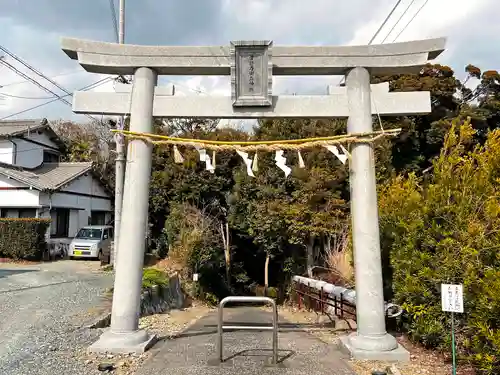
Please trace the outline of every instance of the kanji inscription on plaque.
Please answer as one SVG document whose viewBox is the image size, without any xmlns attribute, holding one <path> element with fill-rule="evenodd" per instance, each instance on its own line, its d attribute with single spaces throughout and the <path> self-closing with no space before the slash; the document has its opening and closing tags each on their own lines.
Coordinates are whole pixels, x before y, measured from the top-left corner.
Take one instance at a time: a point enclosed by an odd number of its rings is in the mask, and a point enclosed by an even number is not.
<svg viewBox="0 0 500 375">
<path fill-rule="evenodd" d="M 256 106 L 260 107 L 272 105 L 272 68 L 271 55 L 272 41 L 235 41 L 230 43 L 231 49 L 231 89 L 233 106 L 247 107 Z"/>
</svg>

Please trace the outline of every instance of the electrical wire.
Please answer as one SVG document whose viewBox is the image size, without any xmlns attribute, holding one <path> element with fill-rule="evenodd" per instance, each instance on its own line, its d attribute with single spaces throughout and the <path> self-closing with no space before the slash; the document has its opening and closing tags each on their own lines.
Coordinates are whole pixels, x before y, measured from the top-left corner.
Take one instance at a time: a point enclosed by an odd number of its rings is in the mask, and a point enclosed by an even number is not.
<svg viewBox="0 0 500 375">
<path fill-rule="evenodd" d="M 398 0 L 386 18 L 380 26 L 379 28 L 369 42 L 368 45 L 371 45 L 374 40 L 391 17 L 393 13 L 399 5 L 400 4 L 402 0 Z"/>
<path fill-rule="evenodd" d="M 2 64 L 23 78 L 32 83 L 43 90 L 56 97 L 67 104 L 71 105 L 71 103 L 50 89 L 44 86 L 37 81 L 31 77 L 22 72 L 15 67 L 14 66 L 3 59 L 0 62 Z"/>
<path fill-rule="evenodd" d="M 117 17 L 115 3 L 114 5 L 114 0 L 109 0 L 110 7 L 113 26 L 117 44 L 119 41 L 119 30 Z"/>
<path fill-rule="evenodd" d="M 394 43 L 399 37 L 413 21 L 418 15 L 428 2 L 430 0 L 425 0 L 425 1 L 422 6 L 421 6 L 410 20 L 403 28 L 393 40 L 392 42 Z"/>
<path fill-rule="evenodd" d="M 36 150 L 40 150 L 39 146 L 38 148 L 33 148 L 21 150 L 16 150 L 15 152 L 16 154 L 20 153 L 33 151 Z M 5 152 L 0 152 L 0 156 L 1 155 L 11 154 L 13 152 L 11 151 L 7 151 Z"/>
<path fill-rule="evenodd" d="M 0 98 L 4 96 L 7 97 L 18 99 L 35 100 L 46 100 L 53 99 L 53 96 L 47 97 L 37 97 L 19 96 L 0 92 Z M 66 95 L 62 97 L 69 96 L 67 95 Z"/>
<path fill-rule="evenodd" d="M 1 58 L 0 63 L 7 67 L 23 78 L 29 81 L 45 91 L 55 96 L 59 100 L 72 107 L 72 104 L 63 97 L 39 83 L 39 82 L 25 74 L 3 59 Z M 60 87 L 57 83 L 55 85 L 60 88 L 68 95 L 65 96 L 72 96 L 73 94 L 65 89 Z M 52 83 L 53 81 L 49 79 L 42 74 L 38 72 L 34 69 L 29 68 L 36 73 L 40 75 Z M 20 62 L 25 66 L 29 67 L 29 65 L 23 62 L 19 59 L 15 59 Z M 84 115 L 92 120 L 97 120 L 93 117 L 89 115 Z M 5 49 L 0 46 L 1 51 Z"/>
<path fill-rule="evenodd" d="M 378 29 L 370 40 L 368 44 L 370 46 L 381 31 L 390 18 L 401 2 L 403 0 L 398 0 Z M 339 81 L 338 85 L 342 85 L 345 81 L 345 77 L 344 75 L 340 81 Z"/>
<path fill-rule="evenodd" d="M 389 36 L 394 30 L 399 23 L 408 11 L 415 1 L 416 0 L 411 0 L 410 2 L 404 11 L 400 16 L 397 21 L 393 26 L 386 36 L 382 41 L 381 44 L 385 43 L 385 42 Z"/>
<path fill-rule="evenodd" d="M 55 98 L 49 101 L 17 112 L 0 118 L 0 121 L 3 120 L 31 111 L 52 103 L 60 100 L 59 98 Z M 81 91 L 87 91 L 91 89 L 102 85 L 106 83 L 111 80 L 113 79 L 109 77 L 105 77 L 107 78 L 102 79 L 91 84 L 83 87 L 78 90 Z"/>
<path fill-rule="evenodd" d="M 1 50 L 7 54 L 15 60 L 20 63 L 33 72 L 42 78 L 46 80 L 52 84 L 59 89 L 67 94 L 71 94 L 70 92 L 49 77 L 48 77 L 44 74 L 32 66 L 10 51 L 6 48 L 0 45 L 0 50 Z"/>
<path fill-rule="evenodd" d="M 63 76 L 81 73 L 87 72 L 86 71 L 82 69 L 78 69 L 78 70 L 67 72 L 51 76 L 50 78 L 55 78 Z M 2 88 L 20 84 L 28 83 L 29 81 L 24 80 L 22 81 L 18 81 L 1 85 L 0 83 L 0 88 Z"/>
</svg>

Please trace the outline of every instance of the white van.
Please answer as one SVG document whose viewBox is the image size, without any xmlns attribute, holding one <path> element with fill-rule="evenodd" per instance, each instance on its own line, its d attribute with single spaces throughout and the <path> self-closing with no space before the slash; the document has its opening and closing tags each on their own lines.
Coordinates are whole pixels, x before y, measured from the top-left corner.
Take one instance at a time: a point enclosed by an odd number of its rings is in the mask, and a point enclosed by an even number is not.
<svg viewBox="0 0 500 375">
<path fill-rule="evenodd" d="M 113 227 L 106 225 L 99 226 L 86 226 L 80 229 L 71 242 L 69 248 L 69 254 L 70 259 L 79 258 L 97 258 L 103 262 L 109 263 L 112 242 L 113 240 Z"/>
</svg>

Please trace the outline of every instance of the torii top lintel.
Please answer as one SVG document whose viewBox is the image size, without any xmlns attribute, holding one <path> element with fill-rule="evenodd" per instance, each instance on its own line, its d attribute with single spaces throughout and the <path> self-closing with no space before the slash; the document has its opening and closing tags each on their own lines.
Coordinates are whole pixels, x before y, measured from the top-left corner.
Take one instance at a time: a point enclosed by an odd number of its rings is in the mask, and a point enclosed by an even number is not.
<svg viewBox="0 0 500 375">
<path fill-rule="evenodd" d="M 388 75 L 416 73 L 430 60 L 435 58 L 445 50 L 446 38 L 438 38 L 406 42 L 376 45 L 354 46 L 273 46 L 272 66 L 272 75 L 344 75 L 348 69 L 359 66 L 367 68 L 374 74 Z M 229 46 L 150 46 L 109 43 L 70 38 L 62 38 L 62 48 L 69 57 L 78 61 L 86 71 L 95 73 L 132 75 L 137 67 L 148 67 L 154 69 L 159 75 L 230 75 L 231 55 Z"/>
</svg>

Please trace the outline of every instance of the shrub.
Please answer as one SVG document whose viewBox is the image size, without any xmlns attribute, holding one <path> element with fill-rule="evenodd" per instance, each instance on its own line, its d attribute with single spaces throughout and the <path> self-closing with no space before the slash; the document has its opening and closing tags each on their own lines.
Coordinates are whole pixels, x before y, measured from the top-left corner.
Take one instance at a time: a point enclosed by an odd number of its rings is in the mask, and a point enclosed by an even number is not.
<svg viewBox="0 0 500 375">
<path fill-rule="evenodd" d="M 155 268 L 146 268 L 143 270 L 142 287 L 145 288 L 150 288 L 155 285 L 164 286 L 169 286 L 169 276 L 165 272 Z"/>
<path fill-rule="evenodd" d="M 170 248 L 168 256 L 183 268 L 181 275 L 188 280 L 192 271 L 199 274 L 195 296 L 210 303 L 224 297 L 228 294 L 228 287 L 227 282 L 223 276 L 225 272 L 225 262 L 222 238 L 219 232 L 220 222 L 209 213 L 208 209 L 201 210 L 194 206 L 187 203 L 171 204 L 170 213 L 165 224 L 165 230 Z"/>
<path fill-rule="evenodd" d="M 482 374 L 500 374 L 500 257 L 498 252 L 500 240 L 500 179 L 500 129 L 490 133 L 484 145 L 470 149 L 470 141 L 475 131 L 465 122 L 457 131 L 455 123 L 447 135 L 440 156 L 433 164 L 433 176 L 426 181 L 413 175 L 396 178 L 380 189 L 380 221 L 383 251 L 390 260 L 392 283 L 395 301 L 403 305 L 406 313 L 401 325 L 409 332 L 411 337 L 427 346 L 450 350 L 450 315 L 441 311 L 440 283 L 460 283 L 464 285 L 465 314 L 456 314 L 457 343 L 460 353 L 472 360 Z"/>
<path fill-rule="evenodd" d="M 38 260 L 42 259 L 43 253 L 47 249 L 45 235 L 50 223 L 50 219 L 26 218 L 16 219 L 18 218 L 2 218 L 0 221 L 0 256 L 15 259 Z"/>
</svg>

